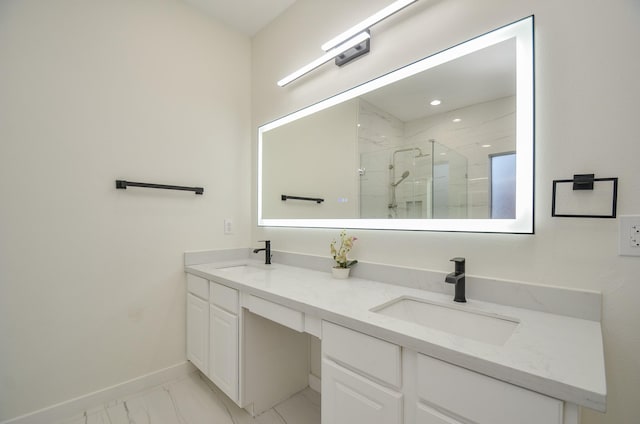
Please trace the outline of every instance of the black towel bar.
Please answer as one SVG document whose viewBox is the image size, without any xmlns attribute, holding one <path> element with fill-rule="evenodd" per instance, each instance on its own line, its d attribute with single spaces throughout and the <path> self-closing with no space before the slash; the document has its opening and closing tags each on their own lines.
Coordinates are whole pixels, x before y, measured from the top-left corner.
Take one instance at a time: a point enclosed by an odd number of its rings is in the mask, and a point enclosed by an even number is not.
<svg viewBox="0 0 640 424">
<path fill-rule="evenodd" d="M 313 198 L 307 197 L 293 196 L 281 194 L 281 201 L 285 201 L 289 199 L 296 200 L 313 201 L 319 204 L 325 201 L 324 200 L 323 198 Z"/>
<path fill-rule="evenodd" d="M 160 189 L 164 189 L 186 191 L 192 191 L 198 195 L 202 195 L 205 189 L 201 187 L 191 187 L 181 186 L 167 185 L 147 183 L 135 182 L 128 181 L 122 180 L 116 180 L 116 189 L 125 189 L 129 186 L 134 187 L 140 187 Z"/>
</svg>

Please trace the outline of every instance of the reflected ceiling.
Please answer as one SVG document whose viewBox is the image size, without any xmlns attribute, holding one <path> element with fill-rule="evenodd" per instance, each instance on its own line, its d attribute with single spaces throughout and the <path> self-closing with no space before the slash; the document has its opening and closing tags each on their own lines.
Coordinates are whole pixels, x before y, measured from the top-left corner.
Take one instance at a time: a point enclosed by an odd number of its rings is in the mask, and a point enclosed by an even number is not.
<svg viewBox="0 0 640 424">
<path fill-rule="evenodd" d="M 444 64 L 361 96 L 365 100 L 379 107 L 404 122 L 408 122 L 425 117 L 452 111 L 471 104 L 479 104 L 499 98 L 516 95 L 516 59 L 515 40 L 508 40 Z M 432 107 L 429 102 L 435 99 L 442 100 L 442 105 Z"/>
</svg>

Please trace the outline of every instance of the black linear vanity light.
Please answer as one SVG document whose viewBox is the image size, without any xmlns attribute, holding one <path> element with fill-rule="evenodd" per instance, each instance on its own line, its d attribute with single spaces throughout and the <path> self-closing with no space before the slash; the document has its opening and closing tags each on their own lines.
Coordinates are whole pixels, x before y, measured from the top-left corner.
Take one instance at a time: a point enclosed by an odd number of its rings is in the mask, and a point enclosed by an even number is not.
<svg viewBox="0 0 640 424">
<path fill-rule="evenodd" d="M 397 0 L 391 4 L 320 46 L 326 53 L 322 56 L 285 77 L 277 82 L 281 88 L 315 69 L 327 62 L 335 58 L 336 65 L 341 66 L 360 56 L 364 55 L 370 51 L 370 34 L 369 29 L 374 25 L 419 0 Z"/>
</svg>

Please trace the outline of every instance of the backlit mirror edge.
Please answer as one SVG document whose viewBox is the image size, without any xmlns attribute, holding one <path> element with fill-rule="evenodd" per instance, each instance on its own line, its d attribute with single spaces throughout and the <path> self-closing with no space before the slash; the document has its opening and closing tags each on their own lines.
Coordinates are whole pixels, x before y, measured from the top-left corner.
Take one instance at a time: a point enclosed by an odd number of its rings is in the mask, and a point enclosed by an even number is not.
<svg viewBox="0 0 640 424">
<path fill-rule="evenodd" d="M 258 149 L 257 214 L 258 226 L 271 227 L 323 228 L 336 228 L 423 231 L 501 233 L 534 234 L 534 70 L 533 15 L 523 19 L 430 56 L 295 112 L 259 127 L 258 132 Z M 486 47 L 502 42 L 515 37 L 517 41 L 516 116 L 516 150 L 518 154 L 516 158 L 516 219 L 326 219 L 267 219 L 262 217 L 262 162 L 263 146 L 262 134 L 266 131 L 356 97 L 380 87 Z"/>
</svg>

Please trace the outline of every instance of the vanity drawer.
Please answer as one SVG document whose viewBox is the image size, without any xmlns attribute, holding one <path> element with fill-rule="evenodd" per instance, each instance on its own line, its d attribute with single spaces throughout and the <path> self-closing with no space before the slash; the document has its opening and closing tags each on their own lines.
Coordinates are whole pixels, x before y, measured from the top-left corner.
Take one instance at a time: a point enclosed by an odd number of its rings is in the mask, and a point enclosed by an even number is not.
<svg viewBox="0 0 640 424">
<path fill-rule="evenodd" d="M 331 358 L 358 371 L 399 388 L 402 384 L 401 373 L 401 350 L 399 346 L 365 334 L 342 327 L 323 320 L 322 327 L 322 349 L 323 355 Z"/>
<path fill-rule="evenodd" d="M 246 304 L 242 305 L 254 313 L 299 332 L 304 332 L 304 314 L 301 312 L 273 302 L 251 295 L 246 297 Z"/>
<path fill-rule="evenodd" d="M 203 299 L 207 300 L 209 297 L 208 281 L 204 278 L 187 273 L 187 286 L 188 292 L 193 294 Z"/>
<path fill-rule="evenodd" d="M 239 295 L 238 290 L 220 284 L 210 280 L 210 285 L 209 298 L 211 303 L 223 309 L 236 314 L 238 313 Z"/>
<path fill-rule="evenodd" d="M 563 402 L 501 381 L 418 353 L 418 375 L 417 388 L 419 401 L 418 410 L 426 414 L 431 409 L 428 405 L 433 405 L 439 410 L 438 417 L 445 422 L 439 413 L 451 412 L 453 417 L 462 417 L 475 423 L 486 424 L 516 423 L 521 424 L 561 424 L 563 420 Z M 433 417 L 435 413 L 429 413 L 428 416 Z M 441 422 L 436 420 L 427 422 Z"/>
</svg>

